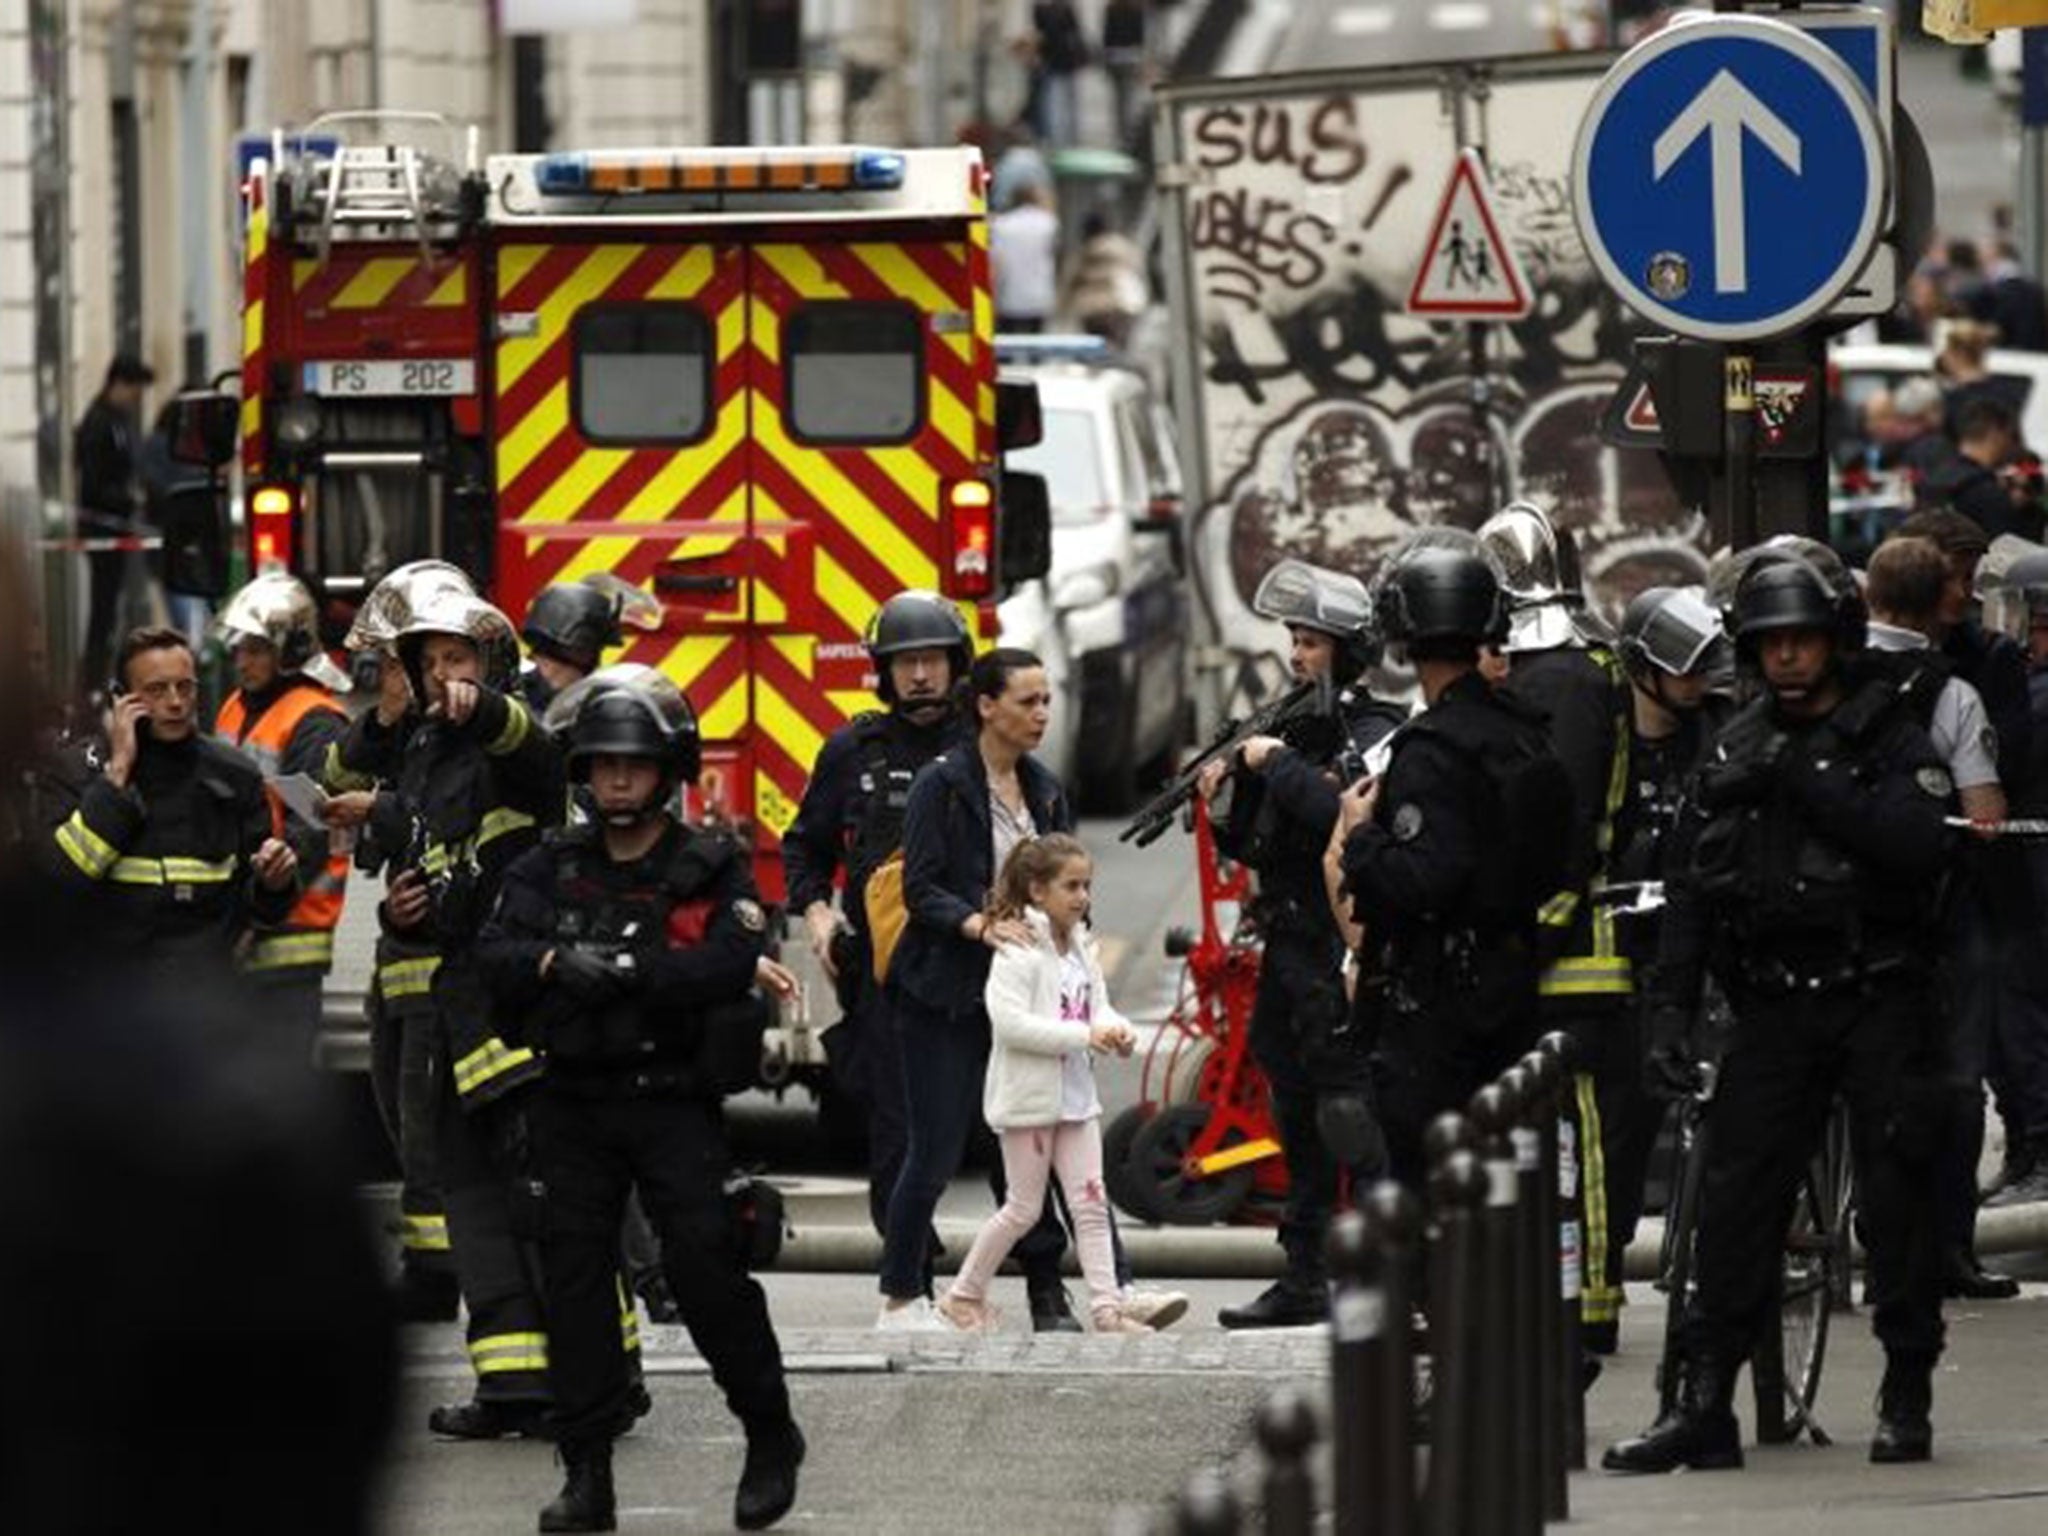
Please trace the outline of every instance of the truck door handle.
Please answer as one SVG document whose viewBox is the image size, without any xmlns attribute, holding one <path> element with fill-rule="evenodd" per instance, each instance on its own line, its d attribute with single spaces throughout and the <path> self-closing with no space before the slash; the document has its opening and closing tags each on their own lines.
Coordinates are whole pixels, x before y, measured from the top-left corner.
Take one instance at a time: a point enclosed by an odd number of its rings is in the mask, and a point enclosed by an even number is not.
<svg viewBox="0 0 2048 1536">
<path fill-rule="evenodd" d="M 737 591 L 739 578 L 733 574 L 704 574 L 662 571 L 655 575 L 656 590 L 667 592 L 705 594 L 725 594 Z"/>
</svg>

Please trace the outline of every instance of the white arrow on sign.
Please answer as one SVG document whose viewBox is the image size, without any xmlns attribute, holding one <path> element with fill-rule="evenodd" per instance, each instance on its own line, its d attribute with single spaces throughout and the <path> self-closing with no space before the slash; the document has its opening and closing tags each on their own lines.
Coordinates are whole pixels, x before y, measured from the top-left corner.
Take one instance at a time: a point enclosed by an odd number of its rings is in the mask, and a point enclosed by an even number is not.
<svg viewBox="0 0 2048 1536">
<path fill-rule="evenodd" d="M 1661 180 L 1703 134 L 1709 136 L 1715 248 L 1715 291 L 1722 293 L 1747 292 L 1746 236 L 1743 177 L 1743 134 L 1752 134 L 1796 176 L 1802 167 L 1800 137 L 1725 68 L 1716 74 L 1657 139 L 1653 147 L 1653 179 Z"/>
</svg>

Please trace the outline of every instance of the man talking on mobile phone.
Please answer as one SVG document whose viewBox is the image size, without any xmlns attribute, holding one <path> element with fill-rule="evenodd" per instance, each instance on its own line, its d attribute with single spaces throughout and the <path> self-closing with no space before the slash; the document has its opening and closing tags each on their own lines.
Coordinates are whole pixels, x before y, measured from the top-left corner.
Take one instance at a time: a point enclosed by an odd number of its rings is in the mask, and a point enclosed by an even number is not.
<svg viewBox="0 0 2048 1536">
<path fill-rule="evenodd" d="M 42 860 L 78 908 L 70 930 L 81 937 L 80 963 L 107 980 L 218 989 L 233 975 L 236 943 L 249 929 L 274 927 L 287 916 L 299 891 L 299 864 L 289 845 L 275 838 L 259 768 L 245 754 L 202 733 L 195 658 L 186 637 L 174 630 L 146 628 L 129 633 L 118 652 L 103 739 L 78 744 L 62 764 L 53 822 L 39 846 Z"/>
</svg>

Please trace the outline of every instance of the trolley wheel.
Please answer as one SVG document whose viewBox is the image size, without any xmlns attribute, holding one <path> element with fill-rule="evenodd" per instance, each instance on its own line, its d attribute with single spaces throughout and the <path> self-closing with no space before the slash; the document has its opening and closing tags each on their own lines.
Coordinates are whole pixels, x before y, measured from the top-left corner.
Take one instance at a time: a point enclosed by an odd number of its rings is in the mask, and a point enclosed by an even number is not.
<svg viewBox="0 0 2048 1536">
<path fill-rule="evenodd" d="M 1128 1106 L 1109 1121 L 1103 1131 L 1103 1162 L 1105 1187 L 1113 1205 L 1134 1219 L 1155 1224 L 1161 1219 L 1152 1202 L 1152 1187 L 1137 1171 L 1131 1156 L 1136 1139 L 1156 1113 L 1156 1106 L 1142 1103 Z"/>
<path fill-rule="evenodd" d="M 1133 1178 L 1145 1182 L 1145 1198 L 1157 1212 L 1153 1219 L 1176 1225 L 1203 1226 L 1225 1221 L 1242 1205 L 1254 1182 L 1254 1167 L 1246 1163 L 1208 1177 L 1191 1174 L 1186 1165 L 1187 1153 L 1207 1125 L 1213 1109 L 1202 1103 L 1164 1106 L 1139 1129 L 1128 1161 Z M 1243 1140 L 1241 1134 L 1234 1134 L 1226 1145 Z"/>
<path fill-rule="evenodd" d="M 1159 1097 L 1162 1105 L 1196 1103 L 1205 1070 L 1216 1050 L 1215 1040 L 1205 1037 L 1188 1039 L 1169 1059 L 1170 1064 L 1163 1076 Z"/>
</svg>

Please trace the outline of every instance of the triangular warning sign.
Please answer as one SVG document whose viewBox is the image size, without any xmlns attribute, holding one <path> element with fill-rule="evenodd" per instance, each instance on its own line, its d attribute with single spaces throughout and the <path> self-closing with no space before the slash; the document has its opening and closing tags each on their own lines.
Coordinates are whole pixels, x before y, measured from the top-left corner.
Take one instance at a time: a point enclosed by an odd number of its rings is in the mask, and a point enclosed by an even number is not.
<svg viewBox="0 0 2048 1536">
<path fill-rule="evenodd" d="M 1637 431 L 1654 433 L 1659 430 L 1660 425 L 1653 397 L 1647 382 L 1642 382 L 1637 385 L 1635 394 L 1622 418 L 1627 427 Z"/>
<path fill-rule="evenodd" d="M 1407 310 L 1412 314 L 1448 318 L 1514 320 L 1527 314 L 1533 306 L 1529 285 L 1501 232 L 1491 206 L 1484 163 L 1475 149 L 1460 152 L 1444 191 L 1408 297 Z"/>
</svg>

